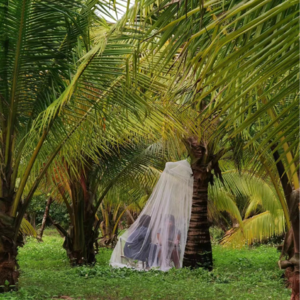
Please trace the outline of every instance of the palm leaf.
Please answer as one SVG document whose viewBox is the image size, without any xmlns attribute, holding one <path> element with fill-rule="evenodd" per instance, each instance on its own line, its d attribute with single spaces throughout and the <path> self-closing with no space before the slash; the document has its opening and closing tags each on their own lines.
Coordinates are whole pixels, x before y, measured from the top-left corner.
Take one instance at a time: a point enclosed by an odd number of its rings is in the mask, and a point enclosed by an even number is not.
<svg viewBox="0 0 300 300">
<path fill-rule="evenodd" d="M 25 235 L 30 235 L 34 237 L 38 236 L 36 231 L 28 221 L 24 218 L 23 217 L 19 231 L 20 232 Z"/>
<path fill-rule="evenodd" d="M 246 243 L 249 245 L 255 242 L 261 242 L 275 236 L 282 235 L 285 231 L 285 220 L 282 211 L 278 212 L 276 218 L 268 211 L 266 211 L 243 221 L 243 233 L 240 228 L 234 228 L 228 231 L 225 236 L 221 242 L 222 245 L 230 246 L 235 247 L 243 247 Z"/>
</svg>

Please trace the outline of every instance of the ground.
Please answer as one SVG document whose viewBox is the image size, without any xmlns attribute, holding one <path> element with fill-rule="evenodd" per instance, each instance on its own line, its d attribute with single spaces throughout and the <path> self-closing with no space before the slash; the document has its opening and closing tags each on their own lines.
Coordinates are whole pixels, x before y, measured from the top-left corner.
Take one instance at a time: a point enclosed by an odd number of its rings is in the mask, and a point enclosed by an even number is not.
<svg viewBox="0 0 300 300">
<path fill-rule="evenodd" d="M 26 300 L 63 299 L 90 300 L 101 299 L 110 300 L 121 299 L 126 300 L 137 299 L 141 300 L 160 299 L 172 300 L 177 299 L 191 300 L 232 299 L 252 300 L 269 299 L 286 300 L 290 299 L 291 291 L 285 288 L 281 277 L 282 271 L 278 270 L 277 262 L 279 254 L 275 248 L 269 245 L 265 245 L 253 248 L 235 249 L 227 249 L 217 245 L 213 247 L 214 263 L 214 271 L 209 273 L 201 269 L 191 271 L 186 269 L 172 270 L 167 273 L 156 271 L 144 272 L 132 271 L 128 269 L 111 270 L 108 264 L 111 250 L 102 248 L 97 256 L 97 263 L 94 268 L 84 267 L 70 268 L 66 255 L 62 247 L 63 239 L 52 230 L 47 230 L 42 244 L 33 239 L 27 239 L 26 245 L 20 250 L 19 259 L 21 274 L 19 285 L 19 291 L 0 295 L 0 300 L 22 299 Z"/>
</svg>

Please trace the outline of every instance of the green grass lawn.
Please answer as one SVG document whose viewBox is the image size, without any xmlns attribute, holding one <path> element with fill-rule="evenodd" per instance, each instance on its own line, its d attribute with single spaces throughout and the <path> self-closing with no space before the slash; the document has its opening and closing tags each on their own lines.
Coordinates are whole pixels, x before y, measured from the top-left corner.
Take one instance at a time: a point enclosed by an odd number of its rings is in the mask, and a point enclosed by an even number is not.
<svg viewBox="0 0 300 300">
<path fill-rule="evenodd" d="M 194 271 L 190 271 L 186 269 L 172 270 L 167 273 L 157 271 L 141 272 L 124 269 L 112 269 L 108 266 L 111 250 L 101 248 L 97 258 L 97 263 L 94 268 L 84 267 L 70 268 L 65 252 L 62 246 L 63 239 L 52 230 L 47 230 L 42 244 L 33 239 L 29 239 L 25 246 L 19 252 L 19 259 L 21 270 L 21 275 L 19 285 L 19 291 L 0 295 L 0 299 L 35 299 L 39 300 L 46 299 L 63 299 L 66 295 L 65 299 L 127 299 L 168 299 L 172 300 L 183 299 L 189 300 L 196 299 L 269 299 L 288 300 L 290 296 L 290 290 L 286 289 L 281 278 L 282 271 L 278 270 L 277 262 L 279 254 L 275 248 L 266 245 L 251 249 L 236 250 L 223 248 L 215 245 L 213 249 L 214 261 L 214 271 L 209 273 L 201 269 Z"/>
</svg>

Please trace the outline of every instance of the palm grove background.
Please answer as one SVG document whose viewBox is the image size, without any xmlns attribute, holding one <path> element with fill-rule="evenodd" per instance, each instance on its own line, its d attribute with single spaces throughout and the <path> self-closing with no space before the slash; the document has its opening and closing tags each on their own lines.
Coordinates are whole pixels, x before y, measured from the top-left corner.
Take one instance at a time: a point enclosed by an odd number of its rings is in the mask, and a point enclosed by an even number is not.
<svg viewBox="0 0 300 300">
<path fill-rule="evenodd" d="M 192 215 L 184 263 L 188 267 L 213 268 L 209 228 L 212 224 L 226 233 L 220 243 L 227 245 L 242 246 L 285 234 L 280 265 L 286 272 L 295 297 L 299 280 L 299 188 L 298 167 L 299 155 L 298 58 L 299 6 L 298 1 L 215 1 L 137 1 L 130 7 L 129 3 L 121 3 L 127 9 L 124 15 L 117 23 L 104 21 L 116 7 L 114 3 L 93 0 L 85 1 L 55 1 L 36 0 L 10 1 L 0 0 L 0 126 L 1 130 L 0 219 L 0 283 L 4 290 L 18 281 L 17 256 L 19 247 L 23 246 L 23 233 L 36 235 L 33 225 L 42 221 L 41 212 L 47 199 L 51 207 L 49 220 L 65 238 L 64 245 L 72 265 L 94 264 L 98 245 L 113 246 L 119 231 L 134 221 L 145 203 L 166 161 L 189 157 L 194 175 L 194 191 Z M 202 156 L 197 156 L 195 149 L 201 149 Z"/>
</svg>

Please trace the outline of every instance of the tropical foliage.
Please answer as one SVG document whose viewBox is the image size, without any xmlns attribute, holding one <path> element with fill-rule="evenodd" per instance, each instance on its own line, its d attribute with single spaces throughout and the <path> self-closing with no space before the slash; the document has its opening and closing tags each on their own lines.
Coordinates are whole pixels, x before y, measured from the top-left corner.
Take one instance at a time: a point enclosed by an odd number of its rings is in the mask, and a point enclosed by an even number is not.
<svg viewBox="0 0 300 300">
<path fill-rule="evenodd" d="M 106 153 L 99 156 L 96 162 L 86 158 L 86 163 L 84 167 L 74 161 L 72 166 L 77 168 L 76 173 L 72 173 L 70 165 L 67 163 L 58 167 L 54 166 L 53 170 L 48 173 L 52 175 L 50 182 L 46 182 L 47 186 L 52 185 L 52 196 L 56 201 L 60 201 L 64 203 L 67 209 L 69 216 L 70 224 L 68 232 L 62 228 L 59 224 L 53 223 L 65 237 L 65 241 L 63 246 L 67 251 L 71 263 L 78 265 L 87 263 L 91 264 L 95 263 L 95 254 L 98 248 L 99 231 L 101 228 L 102 238 L 106 239 L 105 244 L 110 244 L 115 237 L 118 229 L 118 224 L 123 214 L 127 210 L 142 197 L 147 196 L 146 190 L 152 189 L 157 177 L 154 167 L 161 167 L 163 160 L 162 151 L 156 145 L 148 146 L 144 144 L 130 145 L 114 147 L 112 144 L 110 148 L 110 153 Z M 95 216 L 100 208 L 101 214 L 101 219 Z"/>
<path fill-rule="evenodd" d="M 218 209 L 230 213 L 231 219 L 229 223 L 233 228 L 228 231 L 220 244 L 236 247 L 243 247 L 246 243 L 250 245 L 256 242 L 266 241 L 272 237 L 282 235 L 286 230 L 286 223 L 280 201 L 273 186 L 268 177 L 263 178 L 258 176 L 254 176 L 245 171 L 241 173 L 234 169 L 225 171 L 222 175 L 225 183 L 225 188 L 219 181 L 215 186 L 210 188 L 209 198 Z"/>
<path fill-rule="evenodd" d="M 105 11 L 107 3 L 92 0 L 82 1 L 23 1 L 1 2 L 0 11 L 1 39 L 0 55 L 1 73 L 0 89 L 1 105 L 1 192 L 0 209 L 1 219 L 0 228 L 1 232 L 0 249 L 0 285 L 7 280 L 12 284 L 16 282 L 19 273 L 15 269 L 15 259 L 17 255 L 17 246 L 23 245 L 19 230 L 25 212 L 39 184 L 51 164 L 59 165 L 63 159 L 75 175 L 76 169 L 72 163 L 77 157 L 77 164 L 84 165 L 84 158 L 97 159 L 99 151 L 106 152 L 108 144 L 124 143 L 133 136 L 137 139 L 146 132 L 153 137 L 159 123 L 169 124 L 159 107 L 150 116 L 151 106 L 147 92 L 149 82 L 142 73 L 137 79 L 144 91 L 133 87 L 132 82 L 127 80 L 132 71 L 128 66 L 128 59 L 135 56 L 133 47 L 129 42 L 124 44 L 124 36 L 113 37 L 108 41 L 108 37 L 114 34 L 114 30 L 105 25 L 94 12 L 98 9 Z M 101 36 L 93 41 L 90 33 L 93 28 L 102 25 Z M 155 89 L 150 96 L 155 97 Z"/>
<path fill-rule="evenodd" d="M 1 173 L 0 178 L 0 283 L 16 284 L 19 273 L 16 269 L 17 247 L 23 245 L 22 234 L 36 233 L 24 216 L 37 189 L 64 204 L 69 216 L 69 231 L 54 223 L 65 237 L 64 246 L 72 263 L 79 264 L 90 263 L 94 265 L 100 231 L 103 244 L 114 244 L 120 222 L 127 215 L 139 212 L 147 199 L 166 160 L 182 159 L 190 155 L 194 178 L 194 206 L 202 209 L 193 209 L 185 259 L 185 267 L 206 266 L 201 261 L 202 255 L 210 270 L 212 265 L 209 222 L 228 230 L 221 244 L 239 246 L 259 241 L 287 232 L 292 238 L 286 238 L 283 249 L 293 249 L 293 258 L 286 264 L 293 269 L 293 276 L 297 276 L 299 219 L 296 196 L 299 189 L 298 165 L 299 155 L 299 84 L 299 3 L 295 0 L 234 0 L 172 1 L 162 0 L 136 1 L 130 9 L 130 1 L 122 4 L 128 8 L 122 19 L 112 25 L 98 15 L 112 17 L 110 10 L 116 8 L 116 3 L 96 0 L 57 1 L 37 0 L 1 1 L 0 8 L 0 98 Z M 195 237 L 204 237 L 202 244 Z"/>
</svg>

